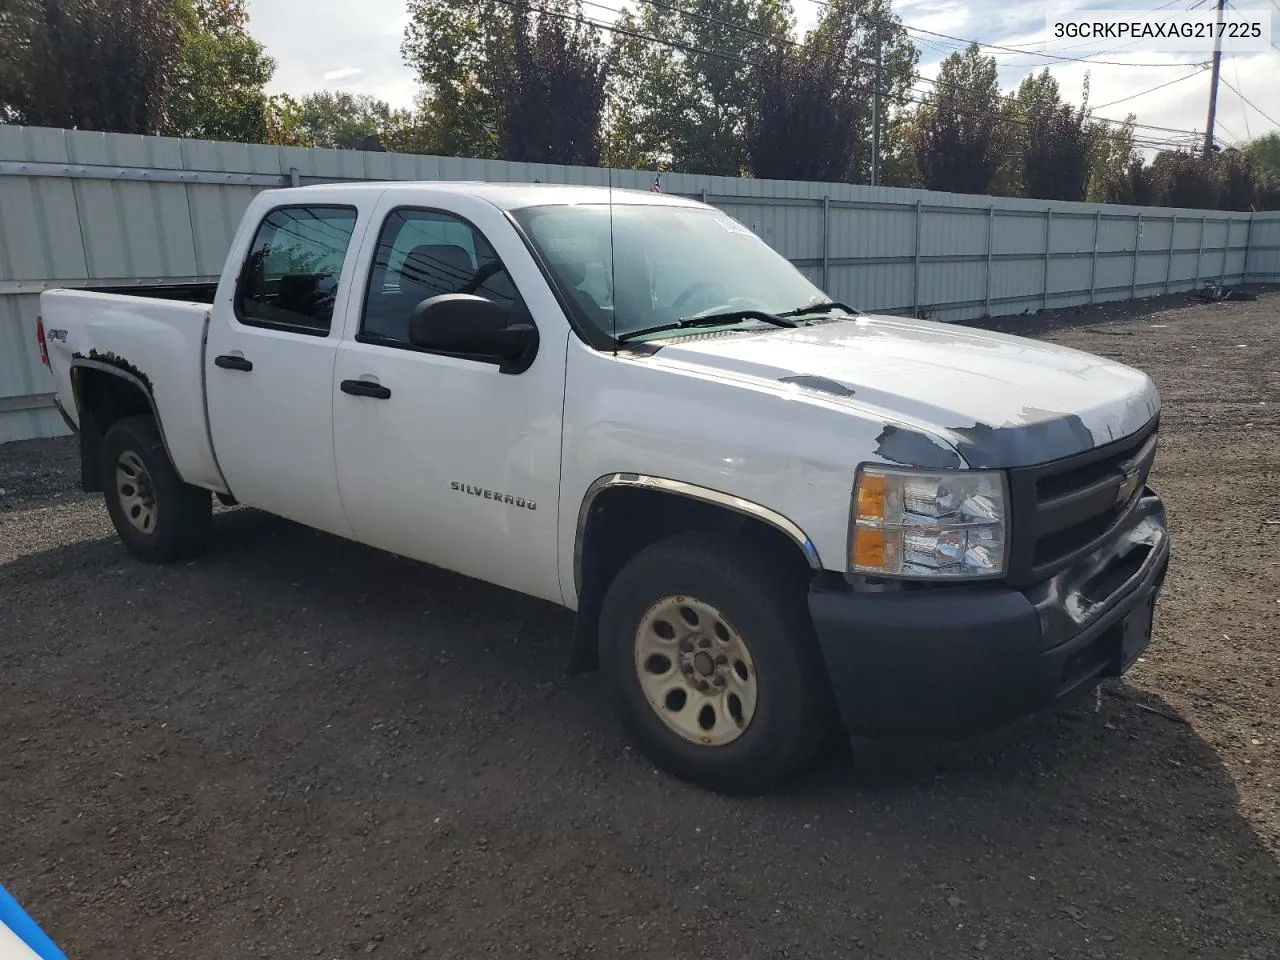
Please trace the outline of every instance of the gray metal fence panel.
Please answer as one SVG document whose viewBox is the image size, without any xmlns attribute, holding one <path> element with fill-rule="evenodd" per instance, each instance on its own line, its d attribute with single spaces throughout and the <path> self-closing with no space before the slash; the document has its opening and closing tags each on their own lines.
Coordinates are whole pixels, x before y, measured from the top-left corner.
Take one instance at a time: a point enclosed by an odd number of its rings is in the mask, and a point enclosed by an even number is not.
<svg viewBox="0 0 1280 960">
<path fill-rule="evenodd" d="M 835 298 L 869 310 L 908 313 L 949 321 L 1187 290 L 1206 281 L 1280 281 L 1280 215 L 1114 206 L 947 194 L 888 187 L 662 174 L 663 191 L 706 200 L 750 227 Z M 64 425 L 49 404 L 52 385 L 39 361 L 33 334 L 40 290 L 53 286 L 91 286 L 216 278 L 241 215 L 255 193 L 266 188 L 338 180 L 480 180 L 561 182 L 647 190 L 655 173 L 468 159 L 280 147 L 0 125 L 0 441 L 61 433 Z"/>
</svg>

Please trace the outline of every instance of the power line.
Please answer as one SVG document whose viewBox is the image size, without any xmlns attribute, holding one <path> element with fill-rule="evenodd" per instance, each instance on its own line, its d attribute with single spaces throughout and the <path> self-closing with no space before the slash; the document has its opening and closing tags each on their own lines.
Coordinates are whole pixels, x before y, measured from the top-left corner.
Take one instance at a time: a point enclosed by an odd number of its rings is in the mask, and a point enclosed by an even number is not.
<svg viewBox="0 0 1280 960">
<path fill-rule="evenodd" d="M 1169 86 L 1179 83 L 1203 73 L 1205 69 L 1203 65 L 1198 65 L 1194 73 L 1188 74 L 1163 83 L 1134 94 L 1101 104 L 1096 105 L 1092 109 L 1102 109 L 1135 99 Z"/>
<path fill-rule="evenodd" d="M 1129 62 L 1096 60 L 1085 57 L 1077 57 L 1054 54 L 1047 51 L 1040 51 L 997 44 L 983 43 L 979 41 L 930 30 L 902 23 L 902 28 L 908 31 L 951 40 L 966 45 L 976 45 L 981 48 L 1000 50 L 1020 54 L 1041 57 L 1048 57 L 1058 61 L 1063 61 L 1134 67 L 1166 67 L 1176 65 L 1169 63 L 1135 63 Z M 870 17 L 859 13 L 859 18 L 872 23 L 892 23 L 879 18 Z M 829 0 L 813 0 L 813 2 L 824 7 L 829 7 Z"/>
<path fill-rule="evenodd" d="M 751 61 L 741 57 L 723 52 L 710 50 L 671 40 L 665 40 L 625 28 L 603 23 L 588 17 L 581 17 L 566 12 L 549 10 L 520 0 L 497 0 L 497 2 L 515 8 L 523 8 L 544 16 L 553 16 L 557 18 L 592 26 L 605 32 L 632 37 L 691 53 L 715 57 L 751 65 Z M 611 11 L 616 13 L 621 11 L 587 0 L 582 0 L 583 4 Z"/>
<path fill-rule="evenodd" d="M 801 43 L 790 38 L 783 38 L 771 35 L 742 24 L 737 24 L 717 18 L 703 15 L 690 11 L 665 0 L 639 0 L 637 1 L 652 7 L 681 15 L 693 21 L 707 20 L 740 32 L 749 35 L 774 42 L 782 42 L 795 47 L 803 47 Z M 873 25 L 888 26 L 905 30 L 911 30 L 918 29 L 893 21 L 869 17 L 860 14 L 856 18 Z M 1135 123 L 1131 125 L 1164 133 L 1186 134 L 1191 132 L 1178 128 L 1171 128 L 1145 124 Z M 916 73 L 912 79 L 917 82 L 938 85 L 938 81 L 928 78 Z M 1115 120 L 1110 118 L 1094 117 L 1098 122 L 1117 124 L 1124 126 L 1130 125 L 1125 121 Z M 1180 0 L 1165 0 L 1167 1 L 1155 10 L 1163 9 Z M 853 88 L 865 92 L 870 92 L 874 93 L 874 89 L 864 86 L 857 86 Z M 1000 95 L 1000 99 L 1010 102 L 1015 102 L 1016 98 Z M 1104 63 L 1104 61 L 1086 61 L 1079 58 L 1058 58 L 1062 59 L 1075 59 L 1081 62 Z M 651 41 L 657 43 L 664 43 L 668 42 L 652 36 Z M 721 55 L 741 61 L 741 58 L 726 54 Z M 824 0 L 814 0 L 825 6 L 830 5 Z M 964 43 L 970 42 L 960 38 L 951 38 L 947 39 L 956 39 Z M 952 85 L 954 89 L 967 90 L 957 85 Z M 1197 0 L 1197 5 L 1207 2 L 1207 0 Z M 1178 64 L 1166 64 L 1162 66 L 1178 66 Z M 602 6 L 597 3 L 589 3 L 593 6 Z M 1203 64 L 1196 64 L 1197 67 L 1203 68 Z M 711 51 L 702 51 L 708 54 L 714 53 Z M 509 2 L 509 0 L 502 0 L 502 2 Z M 1177 80 L 1186 79 L 1185 76 Z M 922 31 L 929 34 L 931 31 Z M 1111 104 L 1103 104 L 1107 106 Z"/>
<path fill-rule="evenodd" d="M 1138 39 L 1133 39 L 1104 50 L 1098 51 L 1096 56 L 1104 56 L 1130 47 L 1142 41 Z M 1032 63 L 1004 64 L 1010 68 L 1019 67 L 1023 68 L 1050 65 L 1053 61 L 1042 61 Z M 1156 13 L 1171 6 L 1180 0 L 1165 0 L 1167 1 L 1152 9 L 1149 13 Z M 1058 47 L 1058 51 L 1065 50 L 1081 49 L 1093 45 L 1087 41 L 1086 43 Z M 1186 11 L 1191 12 L 1206 4 L 1210 0 L 1196 0 Z M 999 56 L 1014 56 L 1015 54 L 1000 53 Z"/>
<path fill-rule="evenodd" d="M 1217 126 L 1223 130 L 1233 138 L 1232 142 L 1235 143 L 1241 142 L 1242 138 L 1228 128 L 1218 118 L 1217 122 Z M 1231 146 L 1231 143 L 1225 143 L 1224 146 Z"/>
<path fill-rule="evenodd" d="M 695 21 L 701 20 L 713 23 L 773 42 L 781 42 L 794 46 L 800 46 L 799 42 L 788 37 L 781 37 L 763 32 L 743 24 L 737 24 L 708 15 L 696 13 L 659 0 L 637 0 L 637 2 L 659 9 L 678 14 Z"/>
<path fill-rule="evenodd" d="M 1232 56 L 1232 65 L 1236 78 L 1237 84 L 1241 84 L 1238 66 L 1238 55 Z M 1242 116 L 1245 124 L 1246 134 L 1251 141 L 1252 136 L 1249 124 L 1247 110 L 1242 110 Z M 1234 86 L 1232 89 L 1236 89 Z"/>
<path fill-rule="evenodd" d="M 713 50 L 659 37 L 563 11 L 550 10 L 522 0 L 496 0 L 502 4 L 515 8 L 523 8 L 539 14 L 588 25 L 609 33 L 626 36 L 661 46 L 752 66 L 751 60 L 720 50 Z M 1195 135 L 1192 131 L 1134 123 L 1108 118 L 1094 117 L 1097 122 L 1115 124 L 1127 129 L 1138 127 L 1187 137 Z M 1173 138 L 1131 137 L 1135 145 L 1156 149 L 1176 148 L 1182 144 Z M 963 91 L 972 89 L 914 74 L 912 80 Z M 616 13 L 621 11 L 590 0 L 582 0 L 583 4 Z M 895 98 L 907 103 L 926 104 L 924 100 L 904 95 Z M 1029 127 L 1029 122 L 1016 117 L 1005 117 L 1001 120 Z M 656 7 L 665 6 L 691 16 L 690 12 L 651 0 Z M 850 85 L 861 92 L 874 92 L 873 88 L 863 85 Z M 1000 100 L 1017 104 L 1017 98 L 998 94 Z M 1121 134 L 1108 134 L 1113 137 Z"/>
<path fill-rule="evenodd" d="M 1273 118 L 1245 96 L 1240 90 L 1224 78 L 1221 80 L 1227 87 L 1235 92 L 1245 104 L 1249 105 L 1263 117 L 1280 128 L 1280 122 Z"/>
</svg>

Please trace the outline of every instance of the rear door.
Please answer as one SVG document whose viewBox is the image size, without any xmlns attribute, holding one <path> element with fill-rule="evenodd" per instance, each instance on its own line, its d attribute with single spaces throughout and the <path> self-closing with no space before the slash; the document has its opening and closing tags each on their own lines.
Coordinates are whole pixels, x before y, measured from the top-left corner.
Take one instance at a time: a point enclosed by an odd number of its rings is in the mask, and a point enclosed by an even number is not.
<svg viewBox="0 0 1280 960">
<path fill-rule="evenodd" d="M 335 204 L 305 203 L 274 207 L 261 218 L 248 249 L 234 297 L 218 300 L 205 354 L 205 375 L 210 429 L 219 466 L 232 494 L 242 503 L 345 537 L 353 535 L 341 507 L 334 462 L 333 427 L 334 367 L 343 311 L 356 260 L 357 207 Z"/>
</svg>

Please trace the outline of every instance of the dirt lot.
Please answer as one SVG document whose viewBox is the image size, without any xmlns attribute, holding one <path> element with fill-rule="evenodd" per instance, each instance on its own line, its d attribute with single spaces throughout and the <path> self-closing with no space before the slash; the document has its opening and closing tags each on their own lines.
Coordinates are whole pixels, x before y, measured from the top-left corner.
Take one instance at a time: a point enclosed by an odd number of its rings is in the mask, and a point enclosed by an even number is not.
<svg viewBox="0 0 1280 960">
<path fill-rule="evenodd" d="M 556 608 L 240 509 L 219 514 L 213 548 L 196 563 L 158 570 L 132 561 L 111 534 L 100 499 L 75 492 L 75 447 L 66 440 L 0 447 L 0 878 L 75 958 L 344 958 L 357 956 L 1067 958 L 1280 957 L 1280 645 L 1280 293 L 1256 302 L 1186 307 L 1182 298 L 1002 323 L 1142 366 L 1157 378 L 1164 400 L 1163 438 L 1154 482 L 1168 500 L 1176 551 L 1151 650 L 1123 685 L 992 739 L 921 747 L 859 767 L 837 751 L 803 779 L 760 799 L 729 800 L 671 781 L 625 745 L 593 676 L 563 676 L 571 618 Z"/>
</svg>

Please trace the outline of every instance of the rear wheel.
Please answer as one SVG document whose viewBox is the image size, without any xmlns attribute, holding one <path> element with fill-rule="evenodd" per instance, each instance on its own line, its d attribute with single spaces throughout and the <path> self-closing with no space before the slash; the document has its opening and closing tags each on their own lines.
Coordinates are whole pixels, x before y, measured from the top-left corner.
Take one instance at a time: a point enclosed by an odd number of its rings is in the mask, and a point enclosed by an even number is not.
<svg viewBox="0 0 1280 960">
<path fill-rule="evenodd" d="M 109 428 L 102 442 L 101 480 L 108 511 L 119 537 L 135 556 L 147 562 L 162 563 L 191 556 L 204 544 L 210 523 L 212 505 L 209 491 L 183 483 L 170 461 L 154 419 L 149 416 L 135 416 L 118 421 Z"/>
<path fill-rule="evenodd" d="M 684 779 L 724 792 L 753 792 L 806 764 L 823 738 L 828 714 L 827 688 L 805 603 L 804 579 L 779 558 L 742 542 L 701 533 L 682 534 L 647 548 L 630 561 L 613 581 L 603 601 L 600 636 L 602 669 L 615 688 L 624 724 L 642 749 L 658 765 Z"/>
</svg>

